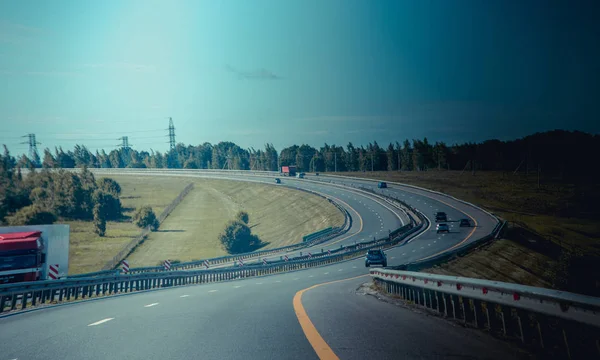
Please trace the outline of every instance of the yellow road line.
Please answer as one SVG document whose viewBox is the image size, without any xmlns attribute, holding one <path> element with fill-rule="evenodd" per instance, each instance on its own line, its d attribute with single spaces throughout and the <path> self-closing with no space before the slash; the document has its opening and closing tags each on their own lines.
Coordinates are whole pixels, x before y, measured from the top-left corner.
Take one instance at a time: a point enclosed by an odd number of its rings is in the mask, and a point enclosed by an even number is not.
<svg viewBox="0 0 600 360">
<path fill-rule="evenodd" d="M 293 299 L 293 305 L 297 318 L 307 339 L 320 359 L 325 360 L 339 360 L 338 356 L 333 351 L 319 333 L 307 314 L 302 304 L 301 298 L 304 293 L 309 290 L 325 285 L 346 281 L 368 276 L 370 274 L 366 274 L 350 278 L 317 284 L 299 291 L 295 295 Z"/>
</svg>

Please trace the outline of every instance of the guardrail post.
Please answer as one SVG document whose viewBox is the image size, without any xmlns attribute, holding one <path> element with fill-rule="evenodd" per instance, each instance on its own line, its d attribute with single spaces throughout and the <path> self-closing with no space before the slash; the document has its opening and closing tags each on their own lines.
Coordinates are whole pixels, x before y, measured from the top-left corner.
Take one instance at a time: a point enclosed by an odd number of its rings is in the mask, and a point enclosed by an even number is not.
<svg viewBox="0 0 600 360">
<path fill-rule="evenodd" d="M 23 294 L 21 300 L 21 309 L 25 309 L 27 305 L 27 303 L 29 296 L 29 292 L 27 292 Z"/>
<path fill-rule="evenodd" d="M 452 314 L 454 319 L 456 319 L 456 310 L 454 298 L 456 296 L 452 295 L 449 295 L 450 300 L 452 308 Z"/>
<path fill-rule="evenodd" d="M 11 296 L 11 310 L 15 310 L 17 305 L 17 294 L 13 293 Z"/>
</svg>

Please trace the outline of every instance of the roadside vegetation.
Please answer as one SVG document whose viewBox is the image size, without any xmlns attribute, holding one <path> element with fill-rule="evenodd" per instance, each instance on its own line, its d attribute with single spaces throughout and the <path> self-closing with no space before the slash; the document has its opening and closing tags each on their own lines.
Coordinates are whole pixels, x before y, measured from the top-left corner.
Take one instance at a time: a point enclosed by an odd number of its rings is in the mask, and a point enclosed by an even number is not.
<svg viewBox="0 0 600 360">
<path fill-rule="evenodd" d="M 159 230 L 150 234 L 146 240 L 128 257 L 129 266 L 153 266 L 167 259 L 176 259 L 182 262 L 229 255 L 228 251 L 224 249 L 219 238 L 229 221 L 237 218 L 251 230 L 251 235 L 257 237 L 262 242 L 249 247 L 264 249 L 279 247 L 301 242 L 303 236 L 328 227 L 342 225 L 345 217 L 337 208 L 323 198 L 292 189 L 265 184 L 227 180 L 184 178 L 188 181 L 194 181 L 194 188 L 161 225 Z M 156 177 L 155 181 L 162 180 L 165 184 L 178 178 Z"/>
<path fill-rule="evenodd" d="M 251 233 L 251 229 L 248 225 L 249 219 L 248 213 L 244 211 L 240 211 L 236 215 L 235 219 L 230 221 L 225 225 L 225 229 L 219 234 L 218 238 L 223 250 L 230 254 L 240 254 L 254 251 L 259 249 L 265 245 L 257 236 Z"/>
<path fill-rule="evenodd" d="M 600 295 L 600 270 L 596 264 L 600 261 L 600 223 L 597 210 L 592 207 L 600 201 L 600 186 L 595 179 L 573 178 L 569 181 L 556 176 L 540 174 L 539 181 L 537 171 L 500 172 L 494 171 L 467 171 L 385 172 L 348 173 L 343 175 L 362 177 L 397 182 L 419 186 L 448 194 L 483 207 L 505 220 L 509 221 L 509 226 L 503 238 L 460 259 L 425 271 L 443 274 L 474 277 L 546 287 L 582 293 Z"/>
</svg>

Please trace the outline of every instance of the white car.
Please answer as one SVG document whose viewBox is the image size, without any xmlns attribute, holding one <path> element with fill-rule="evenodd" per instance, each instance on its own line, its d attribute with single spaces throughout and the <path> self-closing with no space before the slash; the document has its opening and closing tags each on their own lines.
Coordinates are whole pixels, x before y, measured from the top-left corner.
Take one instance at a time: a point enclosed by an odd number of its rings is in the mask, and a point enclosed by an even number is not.
<svg viewBox="0 0 600 360">
<path fill-rule="evenodd" d="M 449 233 L 450 231 L 450 230 L 448 225 L 444 223 L 440 223 L 436 225 L 436 233 L 445 232 Z"/>
</svg>

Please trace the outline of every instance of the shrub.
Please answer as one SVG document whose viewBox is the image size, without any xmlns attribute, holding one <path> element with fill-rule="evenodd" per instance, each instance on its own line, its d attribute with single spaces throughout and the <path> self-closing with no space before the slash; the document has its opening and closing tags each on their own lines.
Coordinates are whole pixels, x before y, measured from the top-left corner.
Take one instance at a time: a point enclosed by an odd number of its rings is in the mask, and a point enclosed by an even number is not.
<svg viewBox="0 0 600 360">
<path fill-rule="evenodd" d="M 93 199 L 94 203 L 99 206 L 99 210 L 103 213 L 105 220 L 116 220 L 122 217 L 122 206 L 119 198 L 112 193 L 107 192 L 99 189 L 94 192 Z"/>
<path fill-rule="evenodd" d="M 150 226 L 152 231 L 158 230 L 159 223 L 157 218 L 151 207 L 147 206 L 143 206 L 137 210 L 133 217 L 133 221 L 138 227 L 143 228 Z"/>
<path fill-rule="evenodd" d="M 39 206 L 35 205 L 29 205 L 31 206 L 26 206 L 17 211 L 14 215 L 9 217 L 8 220 L 9 225 L 15 226 L 16 225 L 40 225 L 51 224 L 55 222 L 57 218 L 53 213 L 46 210 Z"/>
<path fill-rule="evenodd" d="M 249 220 L 249 214 L 245 211 L 239 211 L 236 215 L 236 220 L 238 220 L 244 223 L 244 224 L 248 224 Z"/>
<path fill-rule="evenodd" d="M 252 234 L 250 228 L 244 223 L 238 220 L 228 221 L 223 232 L 219 236 L 219 240 L 223 249 L 231 254 L 250 252 L 260 247 L 262 243 L 258 237 Z"/>
<path fill-rule="evenodd" d="M 121 193 L 121 188 L 119 184 L 115 180 L 108 178 L 103 178 L 99 180 L 99 188 L 107 193 L 112 194 L 116 197 L 118 198 L 118 197 Z"/>
<path fill-rule="evenodd" d="M 106 228 L 106 223 L 105 212 L 101 210 L 101 205 L 97 203 L 94 207 L 93 212 L 93 218 L 94 232 L 100 236 L 101 237 L 105 236 Z"/>
</svg>

